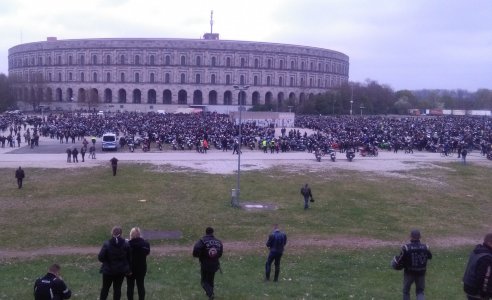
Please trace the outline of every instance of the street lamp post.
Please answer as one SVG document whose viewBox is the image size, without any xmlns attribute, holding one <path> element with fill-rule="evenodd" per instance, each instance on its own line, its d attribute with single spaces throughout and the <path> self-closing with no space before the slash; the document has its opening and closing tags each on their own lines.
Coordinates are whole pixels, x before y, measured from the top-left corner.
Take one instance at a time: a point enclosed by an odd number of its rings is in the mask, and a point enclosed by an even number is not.
<svg viewBox="0 0 492 300">
<path fill-rule="evenodd" d="M 350 106 L 351 104 L 350 109 L 350 115 L 352 115 L 353 111 L 353 101 L 354 103 L 353 98 L 353 84 L 351 84 L 351 95 Z"/>
<path fill-rule="evenodd" d="M 350 115 L 354 114 L 353 113 L 353 102 L 354 102 L 351 98 L 350 103 Z"/>
<path fill-rule="evenodd" d="M 362 117 L 362 112 L 364 108 L 365 108 L 363 104 L 361 104 L 360 107 L 360 114 Z"/>
<path fill-rule="evenodd" d="M 233 197 L 232 202 L 232 206 L 234 207 L 238 207 L 239 205 L 240 193 L 240 166 L 241 154 L 242 136 L 241 132 L 242 122 L 242 109 L 243 109 L 241 96 L 245 90 L 246 91 L 249 87 L 249 85 L 234 85 L 233 88 L 238 91 L 239 91 L 238 98 L 239 123 L 238 130 L 238 136 L 239 134 L 238 141 L 239 145 L 238 146 L 238 161 L 237 178 L 235 195 Z"/>
</svg>

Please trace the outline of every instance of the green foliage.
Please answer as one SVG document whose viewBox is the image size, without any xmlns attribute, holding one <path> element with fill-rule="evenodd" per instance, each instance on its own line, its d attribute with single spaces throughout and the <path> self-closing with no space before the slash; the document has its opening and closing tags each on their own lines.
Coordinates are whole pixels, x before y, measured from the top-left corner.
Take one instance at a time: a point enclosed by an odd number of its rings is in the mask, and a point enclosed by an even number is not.
<svg viewBox="0 0 492 300">
<path fill-rule="evenodd" d="M 0 73 L 0 112 L 2 112 L 6 110 L 11 109 L 15 106 L 15 101 L 14 103 L 13 98 L 10 91 L 10 85 L 9 78 L 4 74 Z"/>
</svg>

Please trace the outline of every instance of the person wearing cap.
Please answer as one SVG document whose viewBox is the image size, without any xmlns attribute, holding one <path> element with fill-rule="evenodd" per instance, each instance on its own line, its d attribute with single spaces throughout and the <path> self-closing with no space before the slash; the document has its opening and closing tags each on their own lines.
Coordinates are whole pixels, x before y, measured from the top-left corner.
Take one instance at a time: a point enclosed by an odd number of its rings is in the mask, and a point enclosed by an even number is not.
<svg viewBox="0 0 492 300">
<path fill-rule="evenodd" d="M 106 300 L 108 296 L 111 285 L 113 285 L 113 299 L 117 300 L 121 299 L 121 288 L 125 275 L 131 275 L 131 251 L 129 243 L 121 237 L 122 231 L 121 227 L 115 225 L 111 232 L 112 236 L 110 240 L 105 241 L 98 255 L 98 259 L 102 264 L 100 272 L 102 273 L 102 287 L 100 293 L 100 300 Z"/>
<path fill-rule="evenodd" d="M 205 231 L 206 235 L 196 242 L 193 249 L 193 257 L 198 257 L 201 267 L 201 285 L 209 299 L 214 299 L 214 280 L 215 274 L 220 268 L 220 264 L 219 259 L 222 255 L 223 251 L 223 247 L 222 242 L 214 237 L 214 229 L 211 227 L 207 227 Z"/>
<path fill-rule="evenodd" d="M 410 243 L 406 244 L 401 247 L 401 251 L 398 257 L 398 264 L 402 264 L 404 269 L 403 286 L 403 300 L 410 300 L 410 293 L 411 285 L 415 282 L 416 290 L 416 300 L 425 300 L 424 290 L 425 288 L 425 278 L 427 263 L 428 259 L 432 259 L 432 255 L 427 245 L 420 242 L 421 235 L 419 230 L 415 229 L 410 232 Z"/>
<path fill-rule="evenodd" d="M 483 244 L 480 244 L 476 246 L 470 255 L 463 279 L 464 289 L 468 300 L 475 299 L 492 299 L 492 233 L 488 233 L 484 238 Z"/>
</svg>

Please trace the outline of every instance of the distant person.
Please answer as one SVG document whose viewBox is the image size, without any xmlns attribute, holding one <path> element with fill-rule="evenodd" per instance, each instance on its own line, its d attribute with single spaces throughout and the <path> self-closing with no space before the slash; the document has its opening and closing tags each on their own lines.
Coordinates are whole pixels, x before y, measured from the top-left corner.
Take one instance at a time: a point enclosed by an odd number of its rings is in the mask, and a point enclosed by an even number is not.
<svg viewBox="0 0 492 300">
<path fill-rule="evenodd" d="M 270 280 L 271 266 L 272 262 L 274 262 L 275 269 L 274 278 L 274 282 L 278 281 L 280 270 L 280 261 L 284 251 L 284 248 L 287 242 L 287 238 L 286 234 L 280 231 L 278 224 L 274 224 L 273 231 L 269 236 L 266 245 L 270 250 L 265 267 L 265 280 L 268 281 Z"/>
<path fill-rule="evenodd" d="M 432 255 L 427 245 L 420 242 L 421 235 L 419 230 L 411 230 L 410 237 L 410 243 L 402 246 L 400 254 L 397 258 L 397 264 L 402 265 L 404 270 L 403 287 L 403 300 L 410 300 L 410 293 L 411 285 L 415 282 L 416 290 L 416 300 L 425 300 L 424 290 L 425 288 L 425 278 L 427 263 L 428 259 L 432 259 Z"/>
<path fill-rule="evenodd" d="M 94 145 L 92 145 L 89 147 L 89 151 L 91 159 L 95 159 L 96 157 L 95 152 L 96 150 Z"/>
<path fill-rule="evenodd" d="M 15 173 L 15 178 L 17 179 L 18 189 L 20 189 L 22 188 L 23 180 L 25 177 L 25 173 L 23 169 L 19 166 Z"/>
<path fill-rule="evenodd" d="M 135 281 L 137 286 L 138 292 L 138 300 L 145 300 L 145 290 L 144 281 L 147 270 L 147 266 L 146 259 L 150 252 L 150 243 L 142 238 L 140 229 L 137 227 L 131 228 L 129 242 L 131 250 L 132 255 L 131 266 L 131 275 L 127 276 L 127 300 L 133 300 Z"/>
<path fill-rule="evenodd" d="M 82 162 L 85 162 L 85 158 L 86 150 L 87 150 L 86 146 L 85 146 L 81 147 L 81 149 L 80 153 L 81 153 Z"/>
<path fill-rule="evenodd" d="M 314 200 L 312 194 L 311 189 L 307 183 L 302 187 L 300 192 L 304 199 L 304 208 L 305 210 L 309 208 L 309 201 L 314 202 Z"/>
<path fill-rule="evenodd" d="M 106 300 L 108 296 L 111 285 L 113 285 L 113 300 L 120 300 L 121 296 L 121 287 L 125 276 L 131 274 L 130 263 L 131 265 L 131 251 L 129 243 L 121 237 L 122 231 L 121 227 L 115 225 L 111 232 L 112 236 L 110 240 L 105 241 L 98 255 L 98 259 L 102 264 L 100 272 L 102 273 L 102 287 L 100 293 L 100 300 Z"/>
<path fill-rule="evenodd" d="M 110 160 L 111 166 L 112 168 L 113 176 L 116 176 L 117 168 L 118 159 L 114 157 L 111 159 Z"/>
<path fill-rule="evenodd" d="M 58 300 L 65 299 L 69 299 L 71 296 L 71 290 L 67 286 L 63 280 L 60 275 L 61 268 L 58 264 L 54 264 L 49 267 L 48 272 L 45 276 L 39 278 L 35 281 L 34 288 L 34 300 L 50 300 L 54 299 Z"/>
<path fill-rule="evenodd" d="M 466 165 L 466 160 L 467 152 L 466 148 L 463 148 L 462 152 L 461 150 L 462 161 L 463 165 Z"/>
<path fill-rule="evenodd" d="M 223 247 L 222 242 L 214 237 L 214 229 L 210 227 L 207 227 L 205 233 L 207 234 L 201 238 L 194 246 L 193 252 L 193 256 L 198 258 L 200 262 L 201 266 L 201 285 L 209 299 L 214 299 L 214 282 L 215 274 L 220 268 L 220 264 L 219 259 L 222 255 L 223 251 Z"/>
<path fill-rule="evenodd" d="M 67 158 L 67 162 L 70 163 L 71 163 L 72 159 L 71 161 L 72 157 L 72 150 L 69 148 L 66 149 Z"/>
<path fill-rule="evenodd" d="M 492 299 L 492 233 L 488 233 L 484 238 L 483 244 L 477 245 L 470 255 L 464 276 L 463 278 L 464 288 L 468 300 L 475 299 Z"/>
<path fill-rule="evenodd" d="M 78 164 L 78 153 L 79 153 L 76 147 L 74 147 L 72 151 L 72 160 L 75 164 L 76 161 Z"/>
</svg>

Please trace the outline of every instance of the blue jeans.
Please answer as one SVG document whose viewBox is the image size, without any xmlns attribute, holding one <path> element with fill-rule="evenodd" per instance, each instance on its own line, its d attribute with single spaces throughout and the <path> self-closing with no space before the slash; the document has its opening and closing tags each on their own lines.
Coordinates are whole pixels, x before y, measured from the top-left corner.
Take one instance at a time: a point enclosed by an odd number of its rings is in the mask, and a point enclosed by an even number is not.
<svg viewBox="0 0 492 300">
<path fill-rule="evenodd" d="M 310 208 L 309 207 L 309 196 L 304 196 L 304 209 Z"/>
<path fill-rule="evenodd" d="M 266 280 L 270 280 L 271 266 L 272 262 L 274 262 L 275 270 L 274 281 L 278 281 L 279 274 L 280 270 L 280 262 L 282 255 L 282 253 L 278 252 L 270 251 L 265 267 L 265 278 Z"/>
<path fill-rule="evenodd" d="M 425 300 L 424 290 L 425 288 L 425 274 L 419 275 L 416 274 L 411 272 L 406 272 L 405 270 L 404 274 L 403 285 L 403 300 L 410 300 L 410 291 L 412 283 L 415 283 L 416 289 L 416 299 L 419 300 Z"/>
</svg>

